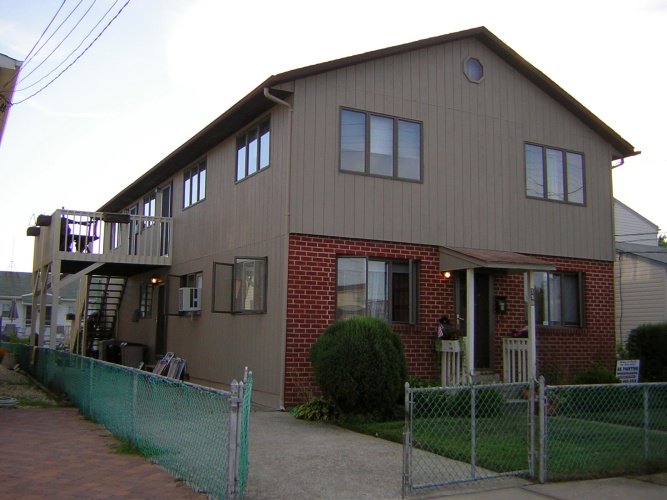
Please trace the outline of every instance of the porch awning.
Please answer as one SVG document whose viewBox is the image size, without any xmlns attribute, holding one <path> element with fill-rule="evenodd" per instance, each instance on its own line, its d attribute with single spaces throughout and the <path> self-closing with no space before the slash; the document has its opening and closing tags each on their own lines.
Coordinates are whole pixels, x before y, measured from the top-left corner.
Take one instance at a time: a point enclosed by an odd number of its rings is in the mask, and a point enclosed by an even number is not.
<svg viewBox="0 0 667 500">
<path fill-rule="evenodd" d="M 557 268 L 552 264 L 538 258 L 514 252 L 477 249 L 469 249 L 446 247 L 440 247 L 439 251 L 440 259 L 439 271 L 453 271 L 467 269 L 483 268 L 492 269 L 501 269 L 519 271 L 553 271 Z"/>
</svg>

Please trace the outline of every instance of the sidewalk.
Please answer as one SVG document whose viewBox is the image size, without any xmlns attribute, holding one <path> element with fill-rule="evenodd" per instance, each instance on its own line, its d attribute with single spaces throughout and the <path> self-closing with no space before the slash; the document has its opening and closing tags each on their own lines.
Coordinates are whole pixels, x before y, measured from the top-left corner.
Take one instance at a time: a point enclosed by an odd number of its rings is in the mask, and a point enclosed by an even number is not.
<svg viewBox="0 0 667 500">
<path fill-rule="evenodd" d="M 164 469 L 147 461 L 139 456 L 116 453 L 113 448 L 117 442 L 108 431 L 80 416 L 76 408 L 28 408 L 8 409 L 0 408 L 0 448 L 2 455 L 0 489 L 0 497 L 6 499 L 70 499 L 74 498 L 97 499 L 150 499 L 158 497 L 162 499 L 205 499 L 205 495 L 199 495 L 182 482 L 178 482 Z"/>
<path fill-rule="evenodd" d="M 269 498 L 278 500 L 297 499 L 401 499 L 402 445 L 356 433 L 330 425 L 298 420 L 283 412 L 253 411 L 250 421 L 249 479 L 245 499 L 256 500 Z M 508 478 L 429 491 L 407 497 L 413 500 L 437 499 L 464 500 L 480 499 L 507 500 L 538 499 L 620 499 L 664 500 L 667 496 L 667 473 L 648 476 L 627 478 L 623 477 L 583 481 L 543 484 L 534 484 L 521 478 Z"/>
</svg>

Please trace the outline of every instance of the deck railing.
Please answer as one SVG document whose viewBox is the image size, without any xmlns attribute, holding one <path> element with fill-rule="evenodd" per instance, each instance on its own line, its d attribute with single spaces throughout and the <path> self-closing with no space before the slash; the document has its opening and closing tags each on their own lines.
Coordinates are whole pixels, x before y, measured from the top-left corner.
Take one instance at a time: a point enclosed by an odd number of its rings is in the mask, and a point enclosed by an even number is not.
<svg viewBox="0 0 667 500">
<path fill-rule="evenodd" d="M 155 217 L 125 213 L 92 212 L 63 209 L 54 212 L 51 216 L 40 216 L 37 221 L 37 226 L 42 226 L 38 238 L 47 238 L 40 247 L 44 255 L 42 260 L 50 260 L 56 256 L 63 260 L 169 265 L 172 245 L 172 219 L 168 217 Z"/>
<path fill-rule="evenodd" d="M 522 338 L 503 338 L 503 356 L 504 378 L 504 383 L 512 383 L 527 382 L 529 377 L 528 354 L 528 339 Z"/>
</svg>

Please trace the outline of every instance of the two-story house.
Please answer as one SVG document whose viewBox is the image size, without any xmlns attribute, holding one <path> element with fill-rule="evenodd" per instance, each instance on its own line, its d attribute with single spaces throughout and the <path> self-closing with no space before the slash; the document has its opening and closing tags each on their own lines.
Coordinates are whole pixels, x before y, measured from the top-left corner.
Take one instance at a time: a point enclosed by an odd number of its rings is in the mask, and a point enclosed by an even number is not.
<svg viewBox="0 0 667 500">
<path fill-rule="evenodd" d="M 248 365 L 255 373 L 255 401 L 276 407 L 293 405 L 316 391 L 309 359 L 309 349 L 329 323 L 358 313 L 385 318 L 404 340 L 410 375 L 438 379 L 441 355 L 434 348 L 438 319 L 445 315 L 465 335 L 465 373 L 504 373 L 504 338 L 523 328 L 529 369 L 523 376 L 539 374 L 566 379 L 598 362 L 613 367 L 615 357 L 613 285 L 614 248 L 611 161 L 636 154 L 634 147 L 489 31 L 482 27 L 322 63 L 271 76 L 236 104 L 93 213 L 57 211 L 36 228 L 35 301 L 44 289 L 62 284 L 52 277 L 121 282 L 122 297 L 109 335 L 149 345 L 151 357 L 171 350 L 187 360 L 191 380 L 210 385 L 222 384 Z M 97 293 L 96 311 L 106 299 Z"/>
</svg>

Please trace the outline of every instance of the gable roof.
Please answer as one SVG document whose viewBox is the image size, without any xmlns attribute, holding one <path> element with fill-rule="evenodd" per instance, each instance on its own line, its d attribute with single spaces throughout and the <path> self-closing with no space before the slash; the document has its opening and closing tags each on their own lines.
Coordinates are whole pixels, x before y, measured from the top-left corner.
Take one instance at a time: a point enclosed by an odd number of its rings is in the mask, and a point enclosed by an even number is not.
<svg viewBox="0 0 667 500">
<path fill-rule="evenodd" d="M 623 209 L 638 219 L 655 228 L 655 232 L 658 233 L 660 229 L 659 225 L 656 224 L 651 221 L 627 205 L 623 203 L 618 199 L 614 198 L 614 202 L 617 207 Z"/>
<path fill-rule="evenodd" d="M 28 297 L 27 303 L 31 303 L 32 289 L 32 273 L 28 272 L 8 271 L 0 271 L 0 299 L 15 299 Z M 73 301 L 76 297 L 77 289 L 77 285 L 74 283 L 61 288 L 61 299 L 68 301 Z M 50 293 L 48 300 L 50 304 Z"/>
<path fill-rule="evenodd" d="M 101 207 L 98 211 L 114 211 L 121 210 L 138 198 L 233 134 L 255 117 L 276 105 L 264 97 L 263 90 L 299 79 L 353 65 L 468 38 L 475 38 L 517 70 L 521 74 L 573 114 L 608 142 L 617 152 L 613 159 L 619 159 L 639 154 L 633 146 L 554 82 L 522 57 L 485 27 L 480 27 L 359 54 L 292 70 L 271 76 L 211 123 Z M 283 90 L 272 89 L 273 94 L 282 99 L 291 93 Z"/>
</svg>

